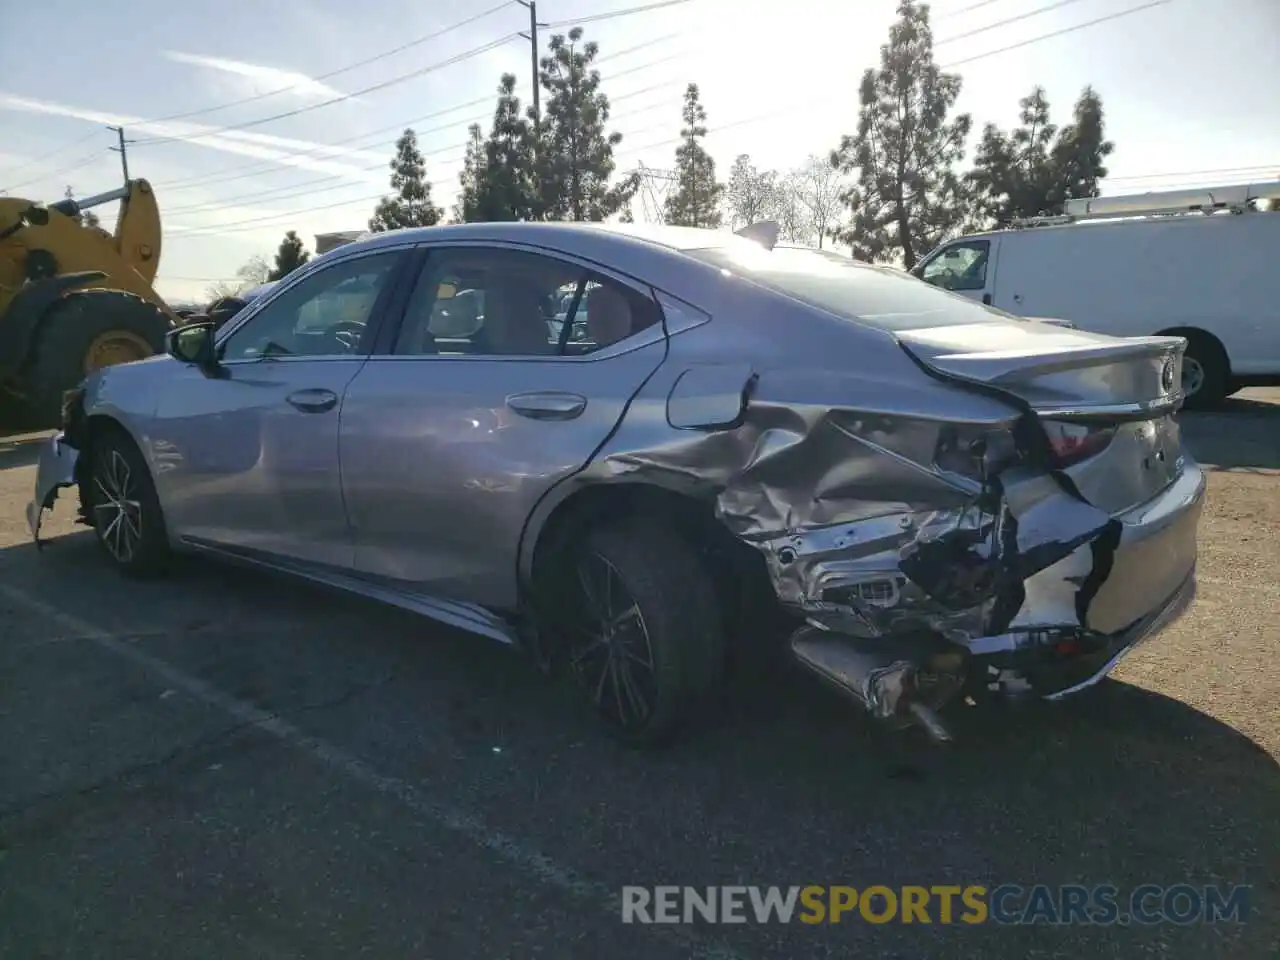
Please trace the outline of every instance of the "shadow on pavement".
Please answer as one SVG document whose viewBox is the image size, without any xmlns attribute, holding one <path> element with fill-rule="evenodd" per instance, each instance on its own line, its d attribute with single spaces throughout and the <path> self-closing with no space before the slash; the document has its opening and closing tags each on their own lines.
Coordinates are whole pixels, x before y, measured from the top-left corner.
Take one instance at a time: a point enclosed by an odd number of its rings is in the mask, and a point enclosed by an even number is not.
<svg viewBox="0 0 1280 960">
<path fill-rule="evenodd" d="M 33 436 L 20 435 L 22 436 L 6 437 L 0 436 L 0 470 L 5 470 L 13 468 L 34 465 L 38 460 L 41 447 L 46 440 L 45 435 Z"/>
<path fill-rule="evenodd" d="M 1277 896 L 1273 857 L 1280 844 L 1280 767 L 1265 751 L 1223 721 L 1158 693 L 1112 680 L 1065 704 L 952 710 L 957 743 L 939 748 L 916 732 L 888 733 L 796 669 L 736 684 L 719 718 L 671 748 L 651 755 L 622 749 L 579 721 L 563 690 L 493 643 L 434 626 L 432 622 L 311 587 L 203 562 L 184 564 L 172 580 L 132 585 L 101 567 L 86 533 L 57 538 L 25 579 L 47 599 L 60 581 L 76 583 L 65 609 L 97 623 L 112 615 L 172 632 L 141 642 L 165 662 L 266 710 L 329 697 L 358 674 L 376 677 L 376 694 L 344 700 L 297 721 L 390 776 L 414 780 L 430 769 L 432 789 L 501 830 L 612 886 L 626 884 L 887 884 L 1113 884 L 1125 892 L 1143 884 L 1251 885 L 1252 924 L 1153 929 L 1079 928 L 1056 930 L 1057 956 L 1121 955 L 1121 938 L 1146 937 L 1161 955 L 1260 957 Z M 716 930 L 752 955 L 810 955 L 819 941 L 882 955 L 920 954 L 921 938 L 938 948 L 945 930 L 847 924 L 840 927 Z M 1043 945 L 1044 927 L 969 930 L 929 956 L 1028 957 Z M 0 551 L 0 572 L 34 567 L 30 545 Z M 360 893 L 376 903 L 378 889 Z"/>
<path fill-rule="evenodd" d="M 1280 405 L 1242 398 L 1228 398 L 1218 410 L 1183 413 L 1180 417 L 1185 442 L 1196 459 L 1212 470 L 1232 471 L 1271 470 L 1280 469 Z"/>
</svg>

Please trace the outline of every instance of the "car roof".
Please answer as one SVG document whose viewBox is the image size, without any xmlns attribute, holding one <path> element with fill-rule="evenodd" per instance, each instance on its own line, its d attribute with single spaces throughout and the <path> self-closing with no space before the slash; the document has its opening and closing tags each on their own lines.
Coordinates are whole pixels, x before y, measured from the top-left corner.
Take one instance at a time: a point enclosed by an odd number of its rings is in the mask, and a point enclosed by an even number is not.
<svg viewBox="0 0 1280 960">
<path fill-rule="evenodd" d="M 490 241 L 510 241 L 552 246 L 575 246 L 584 241 L 619 248 L 642 246 L 659 246 L 678 251 L 734 246 L 751 242 L 730 232 L 700 228 L 639 224 L 612 224 L 592 222 L 479 222 L 402 229 L 377 233 L 337 248 L 347 254 L 357 249 L 369 249 L 408 242 L 435 242 L 455 240 Z"/>
</svg>

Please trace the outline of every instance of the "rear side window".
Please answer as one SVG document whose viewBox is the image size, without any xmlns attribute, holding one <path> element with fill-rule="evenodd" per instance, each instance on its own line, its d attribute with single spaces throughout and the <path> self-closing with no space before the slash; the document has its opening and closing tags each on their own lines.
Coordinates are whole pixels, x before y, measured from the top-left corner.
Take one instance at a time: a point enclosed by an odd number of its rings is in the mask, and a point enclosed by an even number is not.
<svg viewBox="0 0 1280 960">
<path fill-rule="evenodd" d="M 627 338 L 662 321 L 657 303 L 621 284 L 599 276 L 584 267 L 538 254 L 497 248 L 467 247 L 433 249 L 416 285 L 393 350 L 398 355 L 529 356 L 573 356 L 589 354 Z"/>
<path fill-rule="evenodd" d="M 736 248 L 689 250 L 688 254 L 774 291 L 848 319 L 893 331 L 1015 320 L 1020 318 L 937 288 L 900 271 L 888 267 L 874 266 L 809 250 L 777 248 L 771 251 L 762 248 Z"/>
</svg>

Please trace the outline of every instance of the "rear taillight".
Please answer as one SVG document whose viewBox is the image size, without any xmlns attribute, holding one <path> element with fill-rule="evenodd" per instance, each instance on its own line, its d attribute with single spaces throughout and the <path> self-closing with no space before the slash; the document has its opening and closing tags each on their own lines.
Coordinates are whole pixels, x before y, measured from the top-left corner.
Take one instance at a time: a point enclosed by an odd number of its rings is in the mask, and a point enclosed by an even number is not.
<svg viewBox="0 0 1280 960">
<path fill-rule="evenodd" d="M 933 458 L 935 467 L 943 472 L 956 474 L 982 483 L 1019 458 L 1019 449 L 1012 429 L 1007 425 L 992 426 L 984 425 L 953 425 L 944 426 L 939 432 Z"/>
<path fill-rule="evenodd" d="M 1090 458 L 1105 450 L 1111 442 L 1116 432 L 1114 426 L 1100 426 L 1045 420 L 1043 424 L 1052 451 L 1059 467 L 1066 467 Z"/>
</svg>

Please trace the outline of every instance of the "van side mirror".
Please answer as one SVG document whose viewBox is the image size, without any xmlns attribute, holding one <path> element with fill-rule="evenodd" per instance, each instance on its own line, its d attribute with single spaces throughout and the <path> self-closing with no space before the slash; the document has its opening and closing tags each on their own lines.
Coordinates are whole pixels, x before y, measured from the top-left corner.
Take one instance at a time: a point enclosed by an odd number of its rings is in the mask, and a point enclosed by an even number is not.
<svg viewBox="0 0 1280 960">
<path fill-rule="evenodd" d="M 194 365 L 211 374 L 219 368 L 214 339 L 215 322 L 210 320 L 202 320 L 197 322 L 182 325 L 169 331 L 166 337 L 166 348 L 169 355 L 182 362 Z"/>
</svg>

